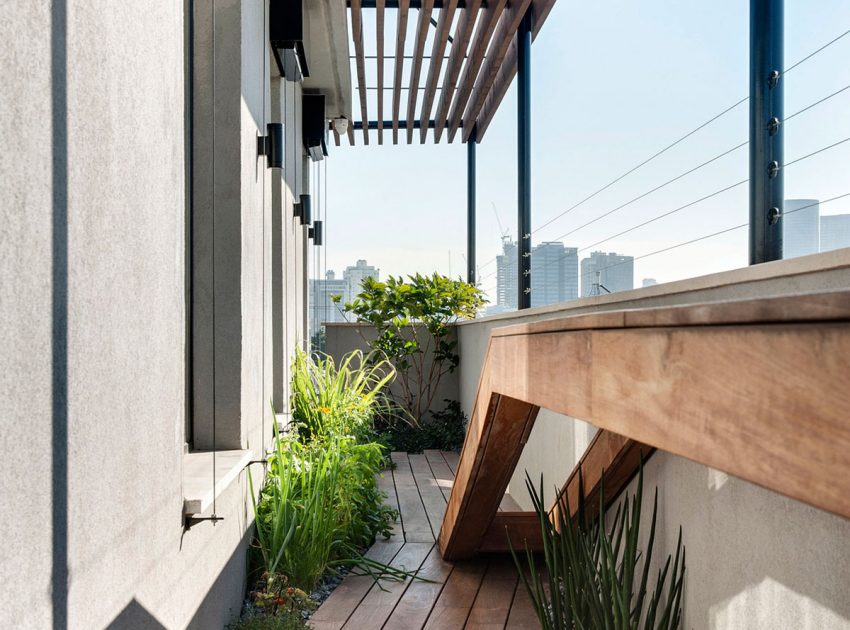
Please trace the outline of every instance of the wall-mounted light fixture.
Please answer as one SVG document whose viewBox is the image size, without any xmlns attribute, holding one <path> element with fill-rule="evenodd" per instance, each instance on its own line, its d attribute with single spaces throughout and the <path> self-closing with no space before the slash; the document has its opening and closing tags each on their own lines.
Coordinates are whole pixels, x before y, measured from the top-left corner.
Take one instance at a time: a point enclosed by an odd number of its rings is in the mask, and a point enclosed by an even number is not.
<svg viewBox="0 0 850 630">
<path fill-rule="evenodd" d="M 312 238 L 315 246 L 323 246 L 323 223 L 320 219 L 313 222 L 313 227 L 310 227 L 308 231 L 308 238 Z"/>
<path fill-rule="evenodd" d="M 267 168 L 282 168 L 284 148 L 282 123 L 267 123 L 267 136 L 258 136 L 258 155 L 261 156 L 265 155 L 267 159 Z"/>
<path fill-rule="evenodd" d="M 343 137 L 347 133 L 349 125 L 348 119 L 344 117 L 336 118 L 333 122 L 336 133 Z"/>
<path fill-rule="evenodd" d="M 311 200 L 309 194 L 300 194 L 300 202 L 294 203 L 294 216 L 300 219 L 300 225 L 310 225 L 312 220 L 311 209 Z"/>
<path fill-rule="evenodd" d="M 298 82 L 309 76 L 304 39 L 303 0 L 270 0 L 269 11 L 269 39 L 280 73 L 287 81 Z"/>
<path fill-rule="evenodd" d="M 313 161 L 320 161 L 328 154 L 326 141 L 328 128 L 325 110 L 325 96 L 321 94 L 304 94 L 302 98 L 302 120 L 303 142 L 305 148 Z"/>
</svg>

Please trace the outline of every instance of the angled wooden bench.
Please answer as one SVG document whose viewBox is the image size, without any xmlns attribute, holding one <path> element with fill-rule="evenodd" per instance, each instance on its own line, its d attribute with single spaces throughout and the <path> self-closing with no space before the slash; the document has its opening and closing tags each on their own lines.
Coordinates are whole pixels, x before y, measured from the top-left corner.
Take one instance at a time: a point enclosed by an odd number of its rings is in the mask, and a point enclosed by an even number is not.
<svg viewBox="0 0 850 630">
<path fill-rule="evenodd" d="M 601 429 L 581 461 L 589 496 L 596 490 L 604 467 L 606 497 L 612 497 L 634 474 L 642 451 L 647 456 L 656 448 L 679 455 L 844 517 L 850 517 L 850 290 L 764 299 L 605 312 L 494 329 L 482 369 L 478 392 L 439 537 L 439 547 L 445 559 L 453 560 L 508 548 L 505 527 L 516 541 L 536 535 L 533 513 L 496 512 L 540 408 L 588 421 Z M 574 506 L 578 480 L 574 473 L 564 486 Z"/>
</svg>

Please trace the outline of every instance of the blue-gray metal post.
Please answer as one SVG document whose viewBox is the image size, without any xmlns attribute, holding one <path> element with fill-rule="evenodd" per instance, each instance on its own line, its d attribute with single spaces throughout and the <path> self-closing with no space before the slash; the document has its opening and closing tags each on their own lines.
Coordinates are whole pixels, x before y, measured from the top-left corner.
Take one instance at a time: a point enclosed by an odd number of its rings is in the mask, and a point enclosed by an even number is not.
<svg viewBox="0 0 850 630">
<path fill-rule="evenodd" d="M 517 137 L 518 155 L 518 309 L 530 308 L 531 303 L 531 165 L 530 145 L 531 125 L 530 94 L 531 26 L 531 8 L 523 18 L 517 33 L 518 51 L 518 133 Z"/>
<path fill-rule="evenodd" d="M 749 264 L 757 264 L 782 258 L 782 214 L 784 202 L 783 169 L 783 136 L 782 121 L 784 113 L 783 104 L 783 0 L 750 0 L 750 70 L 749 173 L 750 177 L 749 200 L 750 227 L 749 238 Z"/>
<path fill-rule="evenodd" d="M 474 127 L 471 135 L 467 143 L 467 282 L 474 285 L 476 281 L 476 159 L 477 127 Z"/>
</svg>

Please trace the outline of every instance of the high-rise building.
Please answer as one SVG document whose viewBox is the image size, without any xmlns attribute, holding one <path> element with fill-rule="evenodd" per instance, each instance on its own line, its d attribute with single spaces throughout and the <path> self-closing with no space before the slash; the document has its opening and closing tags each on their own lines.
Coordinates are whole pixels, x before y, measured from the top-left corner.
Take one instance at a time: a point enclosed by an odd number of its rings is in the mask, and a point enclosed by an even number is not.
<svg viewBox="0 0 850 630">
<path fill-rule="evenodd" d="M 642 281 L 642 286 L 643 288 L 657 285 L 657 280 L 654 278 L 644 278 Z"/>
<path fill-rule="evenodd" d="M 531 306 L 535 307 L 559 303 L 578 298 L 578 263 L 577 248 L 566 248 L 562 242 L 544 242 L 532 248 L 531 265 Z"/>
<path fill-rule="evenodd" d="M 820 217 L 820 251 L 828 251 L 841 248 L 850 247 L 850 214 L 841 214 L 837 215 L 828 215 Z"/>
<path fill-rule="evenodd" d="M 497 256 L 497 288 L 496 305 L 508 310 L 517 308 L 518 300 L 518 263 L 517 259 L 518 253 L 517 244 L 508 237 L 503 237 L 503 253 Z"/>
<path fill-rule="evenodd" d="M 783 258 L 790 258 L 817 253 L 820 248 L 820 225 L 818 200 L 812 199 L 785 199 L 782 219 L 783 227 Z"/>
<path fill-rule="evenodd" d="M 379 280 L 379 270 L 375 267 L 367 264 L 367 260 L 359 259 L 355 265 L 346 267 L 343 273 L 343 280 L 348 282 L 347 292 L 344 296 L 344 301 L 349 302 L 353 300 L 361 291 L 361 286 L 364 279 L 370 277 Z"/>
<path fill-rule="evenodd" d="M 334 271 L 328 270 L 325 279 L 310 279 L 308 287 L 309 321 L 309 329 L 311 337 L 317 332 L 324 322 L 338 322 L 345 321 L 342 311 L 343 305 L 348 288 L 348 281 L 341 279 L 336 279 Z M 339 304 L 333 302 L 333 298 L 336 294 L 343 297 Z"/>
<path fill-rule="evenodd" d="M 612 253 L 598 252 L 591 252 L 589 257 L 581 260 L 581 295 L 584 297 L 634 289 L 634 257 Z"/>
</svg>

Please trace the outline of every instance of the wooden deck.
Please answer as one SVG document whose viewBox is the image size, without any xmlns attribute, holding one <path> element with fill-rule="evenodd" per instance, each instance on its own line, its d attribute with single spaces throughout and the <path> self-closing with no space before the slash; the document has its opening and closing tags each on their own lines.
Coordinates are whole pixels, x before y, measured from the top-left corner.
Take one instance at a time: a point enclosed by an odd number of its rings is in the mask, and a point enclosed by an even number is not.
<svg viewBox="0 0 850 630">
<path fill-rule="evenodd" d="M 369 630 L 383 628 L 410 630 L 421 628 L 448 630 L 456 628 L 519 629 L 540 627 L 530 601 L 509 555 L 494 555 L 453 563 L 442 561 L 436 544 L 458 463 L 458 454 L 451 452 L 428 451 L 420 455 L 401 453 L 391 454 L 397 469 L 385 473 L 378 483 L 389 496 L 388 503 L 401 512 L 390 540 L 379 540 L 367 553 L 370 557 L 407 570 L 415 570 L 428 581 L 409 579 L 403 582 L 382 581 L 383 591 L 368 577 L 348 576 L 314 614 L 310 622 L 311 627 L 321 630 L 340 629 Z M 511 512 L 520 509 L 509 495 L 504 496 L 500 509 Z"/>
</svg>

